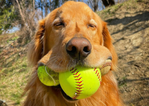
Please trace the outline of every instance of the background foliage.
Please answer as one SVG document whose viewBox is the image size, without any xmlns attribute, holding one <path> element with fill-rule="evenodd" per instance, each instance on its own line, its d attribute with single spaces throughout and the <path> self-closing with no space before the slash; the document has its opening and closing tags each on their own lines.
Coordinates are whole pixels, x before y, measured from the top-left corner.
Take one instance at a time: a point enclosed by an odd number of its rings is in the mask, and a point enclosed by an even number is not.
<svg viewBox="0 0 149 106">
<path fill-rule="evenodd" d="M 37 24 L 38 20 L 42 19 L 43 18 L 54 9 L 60 6 L 65 2 L 69 0 L 0 0 L 0 34 L 4 33 L 10 29 L 14 30 L 12 28 L 16 27 L 21 30 L 23 30 L 23 33 L 19 35 L 22 40 L 20 42 L 26 43 L 28 39 L 29 41 L 34 34 Z M 93 10 L 94 11 L 101 10 L 108 6 L 114 5 L 115 3 L 115 1 L 113 0 L 74 0 L 84 2 L 90 6 Z M 116 0 L 117 3 L 123 0 Z"/>
</svg>

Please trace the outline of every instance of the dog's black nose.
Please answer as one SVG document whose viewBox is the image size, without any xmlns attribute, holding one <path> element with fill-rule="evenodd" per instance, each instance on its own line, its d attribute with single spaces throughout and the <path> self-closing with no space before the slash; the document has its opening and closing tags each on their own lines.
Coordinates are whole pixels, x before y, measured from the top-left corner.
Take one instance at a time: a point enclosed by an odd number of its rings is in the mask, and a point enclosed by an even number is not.
<svg viewBox="0 0 149 106">
<path fill-rule="evenodd" d="M 76 59 L 84 59 L 85 58 L 90 54 L 91 50 L 91 45 L 89 41 L 85 38 L 81 37 L 75 37 L 73 38 L 67 43 L 66 48 L 67 53 L 73 58 Z"/>
</svg>

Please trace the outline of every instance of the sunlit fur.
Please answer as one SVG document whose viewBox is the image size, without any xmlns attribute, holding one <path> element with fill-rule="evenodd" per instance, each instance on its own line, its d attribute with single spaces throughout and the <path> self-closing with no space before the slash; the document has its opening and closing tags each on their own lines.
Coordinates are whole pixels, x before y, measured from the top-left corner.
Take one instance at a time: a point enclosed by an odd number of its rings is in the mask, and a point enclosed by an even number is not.
<svg viewBox="0 0 149 106">
<path fill-rule="evenodd" d="M 45 18 L 39 22 L 39 27 L 32 42 L 31 42 L 28 54 L 28 58 L 30 63 L 35 67 L 30 79 L 26 87 L 24 92 L 27 96 L 24 102 L 23 106 L 124 106 L 120 98 L 118 90 L 117 83 L 113 75 L 112 70 L 116 69 L 117 57 L 114 48 L 112 44 L 112 39 L 109 33 L 106 23 L 100 19 L 100 17 L 95 13 L 84 3 L 70 1 L 65 3 L 60 7 L 54 10 Z M 42 63 L 46 65 L 54 71 L 58 72 L 65 71 L 76 65 L 76 61 L 72 59 L 67 53 L 65 49 L 65 46 L 68 41 L 74 37 L 83 37 L 89 40 L 92 46 L 92 50 L 89 56 L 84 59 L 84 65 L 91 67 L 97 67 L 103 64 L 109 56 L 112 56 L 112 67 L 110 71 L 102 77 L 101 85 L 98 90 L 95 94 L 88 98 L 79 100 L 75 102 L 66 101 L 63 97 L 59 88 L 44 86 L 39 80 L 37 75 L 37 71 L 38 63 Z M 62 20 L 65 22 L 66 26 L 55 27 L 54 24 L 58 21 Z M 89 24 L 94 24 L 96 27 L 88 27 Z"/>
</svg>

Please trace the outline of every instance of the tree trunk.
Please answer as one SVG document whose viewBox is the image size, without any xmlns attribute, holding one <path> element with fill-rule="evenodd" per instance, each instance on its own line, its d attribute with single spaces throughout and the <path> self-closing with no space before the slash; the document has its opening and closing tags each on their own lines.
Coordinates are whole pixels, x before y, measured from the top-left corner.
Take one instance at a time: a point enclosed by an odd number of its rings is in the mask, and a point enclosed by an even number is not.
<svg viewBox="0 0 149 106">
<path fill-rule="evenodd" d="M 97 12 L 98 6 L 98 0 L 93 0 L 93 2 L 94 8 L 93 6 L 95 12 L 96 10 Z"/>
<path fill-rule="evenodd" d="M 106 7 L 110 6 L 115 5 L 115 1 L 113 0 L 102 0 L 104 6 Z"/>
<path fill-rule="evenodd" d="M 47 1 L 48 0 L 44 0 L 45 5 L 46 3 L 45 8 L 45 18 L 47 16 L 48 12 Z"/>
</svg>

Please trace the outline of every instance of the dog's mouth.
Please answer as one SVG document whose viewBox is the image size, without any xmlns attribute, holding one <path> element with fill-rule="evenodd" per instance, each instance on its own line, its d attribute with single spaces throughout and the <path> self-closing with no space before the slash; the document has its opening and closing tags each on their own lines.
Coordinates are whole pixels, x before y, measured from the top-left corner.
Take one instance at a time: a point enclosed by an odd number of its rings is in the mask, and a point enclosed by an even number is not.
<svg viewBox="0 0 149 106">
<path fill-rule="evenodd" d="M 72 101 L 70 102 L 75 101 L 73 102 L 77 101 L 77 99 L 73 99 L 70 97 L 61 89 L 61 93 L 64 99 L 68 101 Z"/>
<path fill-rule="evenodd" d="M 64 99 L 69 102 L 75 102 L 79 99 L 73 99 L 66 94 L 62 89 L 60 85 L 58 85 L 53 88 L 57 88 L 61 90 L 61 94 Z"/>
<path fill-rule="evenodd" d="M 100 67 L 101 73 L 103 75 L 107 73 L 108 73 L 109 69 L 110 70 L 112 63 L 110 59 L 108 60 L 106 60 L 105 64 L 102 65 L 102 67 Z M 69 102 L 75 102 L 79 99 L 74 99 L 67 95 L 63 90 L 59 84 L 58 86 L 55 87 L 58 88 L 61 90 L 61 94 L 64 99 L 65 100 Z"/>
<path fill-rule="evenodd" d="M 53 86 L 54 89 L 59 89 L 57 90 L 61 92 L 61 95 L 65 101 L 73 103 L 77 101 L 78 101 L 78 99 L 74 99 L 67 95 L 63 90 L 60 85 L 60 84 L 56 86 Z M 101 75 L 104 75 L 109 72 L 112 64 L 111 59 L 107 59 L 109 60 L 106 60 L 104 64 L 100 67 L 99 66 L 101 73 Z"/>
</svg>

